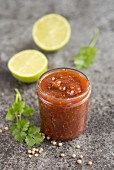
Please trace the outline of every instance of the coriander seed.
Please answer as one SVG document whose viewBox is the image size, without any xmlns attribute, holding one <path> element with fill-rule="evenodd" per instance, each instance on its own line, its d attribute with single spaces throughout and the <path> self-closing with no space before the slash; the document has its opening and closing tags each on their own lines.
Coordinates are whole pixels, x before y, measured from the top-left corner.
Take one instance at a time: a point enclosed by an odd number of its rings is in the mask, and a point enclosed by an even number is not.
<svg viewBox="0 0 114 170">
<path fill-rule="evenodd" d="M 36 151 L 36 148 L 32 148 L 32 151 Z"/>
<path fill-rule="evenodd" d="M 28 153 L 31 154 L 33 152 L 30 150 L 28 150 Z"/>
<path fill-rule="evenodd" d="M 43 148 L 40 148 L 38 152 L 41 153 L 43 152 Z"/>
<path fill-rule="evenodd" d="M 58 142 L 58 146 L 61 147 L 62 145 L 61 141 L 59 144 Z"/>
<path fill-rule="evenodd" d="M 50 137 L 48 136 L 45 138 L 48 140 L 50 140 Z"/>
<path fill-rule="evenodd" d="M 6 130 L 9 130 L 9 128 L 7 127 L 3 128 Z"/>
<path fill-rule="evenodd" d="M 36 152 L 32 150 L 32 152 L 30 153 L 34 154 Z"/>
<path fill-rule="evenodd" d="M 52 145 L 56 145 L 57 143 L 58 142 L 54 141 L 53 140 Z"/>
<path fill-rule="evenodd" d="M 92 161 L 88 161 L 88 165 L 92 166 L 91 165 L 93 164 Z"/>
<path fill-rule="evenodd" d="M 30 159 L 31 157 L 33 156 L 29 154 L 30 155 L 28 155 Z"/>
<path fill-rule="evenodd" d="M 72 154 L 72 158 L 76 158 L 76 154 Z"/>
<path fill-rule="evenodd" d="M 61 153 L 60 156 L 63 157 L 66 155 L 63 153 Z"/>
<path fill-rule="evenodd" d="M 83 155 L 80 155 L 79 158 L 82 159 L 83 159 Z"/>
<path fill-rule="evenodd" d="M 35 157 L 38 157 L 38 153 L 37 154 L 36 152 Z"/>
<path fill-rule="evenodd" d="M 40 151 L 38 150 L 40 149 L 36 149 L 36 152 Z"/>
<path fill-rule="evenodd" d="M 78 159 L 76 162 L 79 164 L 83 163 L 82 162 L 82 160 Z"/>
<path fill-rule="evenodd" d="M 80 145 L 77 144 L 76 147 L 78 149 L 80 149 Z"/>
</svg>

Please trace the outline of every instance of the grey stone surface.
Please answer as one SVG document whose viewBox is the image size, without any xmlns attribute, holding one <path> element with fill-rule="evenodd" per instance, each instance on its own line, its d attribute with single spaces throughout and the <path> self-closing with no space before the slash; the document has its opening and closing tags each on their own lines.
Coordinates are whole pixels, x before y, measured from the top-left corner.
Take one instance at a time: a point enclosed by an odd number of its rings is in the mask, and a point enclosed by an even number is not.
<svg viewBox="0 0 114 170">
<path fill-rule="evenodd" d="M 31 122 L 36 125 L 40 125 L 40 121 L 36 94 L 35 89 L 35 84 L 26 84 L 18 82 L 9 72 L 7 67 L 7 63 L 11 56 L 20 51 L 26 49 L 39 49 L 32 40 L 31 32 L 34 22 L 40 17 L 49 13 L 57 13 L 66 17 L 70 22 L 72 30 L 72 35 L 68 44 L 62 50 L 52 53 L 45 53 L 49 60 L 49 68 L 64 66 L 67 67 L 73 67 L 73 55 L 78 51 L 81 46 L 88 44 L 93 34 L 93 30 L 97 27 L 101 30 L 99 41 L 97 44 L 98 53 L 95 59 L 95 63 L 88 69 L 83 71 L 89 76 L 92 86 L 92 93 L 86 129 L 84 134 L 77 139 L 64 143 L 62 148 L 58 148 L 49 144 L 51 142 L 45 141 L 42 146 L 44 150 L 43 154 L 37 158 L 28 158 L 26 154 L 27 148 L 25 144 L 20 144 L 14 141 L 9 131 L 0 134 L 0 170 L 68 170 L 110 170 L 114 170 L 114 164 L 113 157 L 114 149 L 112 143 L 114 144 L 114 133 L 113 129 L 114 125 L 113 121 L 114 109 L 114 0 L 108 0 L 107 1 L 101 0 L 47 0 L 0 0 L 0 129 L 7 125 L 10 126 L 9 122 L 5 121 L 5 115 L 8 108 L 14 100 L 14 90 L 17 86 L 21 92 L 24 99 L 31 106 L 35 109 L 36 113 L 31 119 Z M 75 152 L 79 155 L 81 152 L 84 156 L 84 161 L 82 165 L 76 165 L 75 160 L 71 160 L 70 154 Z M 59 152 L 64 151 L 67 156 L 64 158 L 59 158 Z M 93 160 L 93 165 L 91 168 L 86 165 L 87 160 Z M 76 151 L 75 147 L 77 143 L 81 145 L 81 149 Z"/>
</svg>

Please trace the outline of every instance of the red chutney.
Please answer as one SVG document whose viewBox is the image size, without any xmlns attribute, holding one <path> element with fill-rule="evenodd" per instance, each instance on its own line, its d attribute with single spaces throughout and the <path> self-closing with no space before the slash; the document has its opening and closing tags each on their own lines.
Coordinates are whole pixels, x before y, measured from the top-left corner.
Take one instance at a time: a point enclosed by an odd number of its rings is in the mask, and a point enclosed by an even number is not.
<svg viewBox="0 0 114 170">
<path fill-rule="evenodd" d="M 66 68 L 56 68 L 58 69 L 53 69 L 43 74 L 38 81 L 36 88 L 37 88 L 37 92 L 39 101 L 39 106 L 41 118 L 41 123 L 42 131 L 51 138 L 53 139 L 64 140 L 74 139 L 74 138 L 79 136 L 83 131 L 85 126 L 87 114 L 88 106 L 91 90 L 88 78 L 82 73 L 79 71 L 74 69 Z"/>
</svg>

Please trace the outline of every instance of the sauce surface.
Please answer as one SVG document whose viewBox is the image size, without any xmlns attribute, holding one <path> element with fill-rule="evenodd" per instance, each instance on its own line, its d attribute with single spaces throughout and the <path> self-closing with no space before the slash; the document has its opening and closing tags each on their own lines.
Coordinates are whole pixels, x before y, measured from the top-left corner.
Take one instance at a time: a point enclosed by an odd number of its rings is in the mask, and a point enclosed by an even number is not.
<svg viewBox="0 0 114 170">
<path fill-rule="evenodd" d="M 76 72 L 68 71 L 70 70 L 61 69 L 60 71 L 56 72 L 54 72 L 48 75 L 41 80 L 40 86 L 43 92 L 45 92 L 47 94 L 56 98 L 60 98 L 63 99 L 68 98 L 72 98 L 78 96 L 82 94 L 87 90 L 88 86 L 88 82 L 86 78 L 82 75 Z"/>
</svg>

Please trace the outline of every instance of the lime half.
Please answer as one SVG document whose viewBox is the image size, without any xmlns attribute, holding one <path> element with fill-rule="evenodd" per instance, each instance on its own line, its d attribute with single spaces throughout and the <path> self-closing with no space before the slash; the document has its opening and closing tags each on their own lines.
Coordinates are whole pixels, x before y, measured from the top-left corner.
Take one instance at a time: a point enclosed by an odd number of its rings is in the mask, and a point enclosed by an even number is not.
<svg viewBox="0 0 114 170">
<path fill-rule="evenodd" d="M 49 14 L 45 16 L 44 16 L 34 23 L 33 29 L 32 33 L 33 39 L 36 44 L 37 45 L 42 49 L 46 51 L 53 51 L 57 50 L 61 48 L 69 41 L 71 33 L 71 30 L 69 22 L 62 16 L 57 14 Z"/>
<path fill-rule="evenodd" d="M 48 61 L 45 55 L 38 51 L 34 50 L 25 50 L 23 51 L 22 51 L 16 54 L 10 59 L 8 63 L 8 67 L 13 76 L 17 79 L 23 82 L 25 82 L 29 83 L 37 81 L 38 78 L 47 70 L 48 62 Z"/>
</svg>

